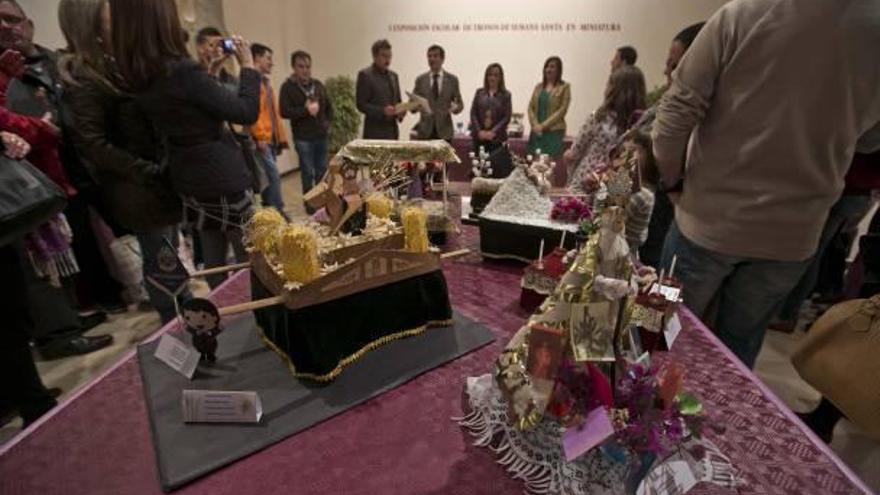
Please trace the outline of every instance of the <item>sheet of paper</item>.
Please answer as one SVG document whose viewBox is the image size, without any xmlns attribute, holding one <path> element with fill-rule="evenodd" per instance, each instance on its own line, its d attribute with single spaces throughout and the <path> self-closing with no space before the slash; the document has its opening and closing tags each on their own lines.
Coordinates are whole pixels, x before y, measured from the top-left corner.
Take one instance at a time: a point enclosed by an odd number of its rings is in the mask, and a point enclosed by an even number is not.
<svg viewBox="0 0 880 495">
<path fill-rule="evenodd" d="M 683 460 L 676 460 L 662 463 L 653 469 L 645 478 L 639 486 L 636 492 L 637 495 L 681 495 L 686 493 L 694 487 L 697 483 L 696 478 L 691 468 L 687 462 Z"/>
<path fill-rule="evenodd" d="M 262 416 L 262 406 L 258 394 L 253 391 L 222 391 L 200 390 L 184 390 L 182 396 L 183 422 L 241 423 L 258 423 Z"/>
<path fill-rule="evenodd" d="M 566 460 L 573 461 L 585 453 L 599 445 L 614 434 L 614 428 L 607 411 L 604 407 L 598 407 L 589 413 L 585 419 L 584 423 L 579 427 L 568 428 L 563 434 L 562 439 L 563 449 L 566 456 Z"/>
<path fill-rule="evenodd" d="M 191 380 L 199 361 L 200 357 L 200 353 L 185 343 L 169 334 L 165 333 L 161 338 L 154 354 L 155 357 L 186 377 Z"/>
<path fill-rule="evenodd" d="M 664 335 L 666 340 L 667 345 L 667 349 L 671 350 L 674 342 L 677 338 L 682 329 L 682 324 L 677 313 L 672 316 L 668 322 L 664 331 Z"/>
</svg>

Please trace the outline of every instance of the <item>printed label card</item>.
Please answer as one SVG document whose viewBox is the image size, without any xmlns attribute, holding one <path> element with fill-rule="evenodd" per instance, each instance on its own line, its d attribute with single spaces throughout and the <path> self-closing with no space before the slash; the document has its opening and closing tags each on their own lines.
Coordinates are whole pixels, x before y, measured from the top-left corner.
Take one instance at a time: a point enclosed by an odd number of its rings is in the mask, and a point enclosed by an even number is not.
<svg viewBox="0 0 880 495">
<path fill-rule="evenodd" d="M 262 405 L 258 394 L 253 391 L 221 391 L 199 390 L 184 390 L 182 396 L 183 422 L 192 423 L 204 422 L 215 423 L 258 423 L 262 416 Z"/>
<path fill-rule="evenodd" d="M 167 365 L 187 378 L 191 380 L 199 361 L 200 357 L 200 353 L 193 348 L 166 332 L 161 338 L 154 354 L 155 357 Z"/>
</svg>

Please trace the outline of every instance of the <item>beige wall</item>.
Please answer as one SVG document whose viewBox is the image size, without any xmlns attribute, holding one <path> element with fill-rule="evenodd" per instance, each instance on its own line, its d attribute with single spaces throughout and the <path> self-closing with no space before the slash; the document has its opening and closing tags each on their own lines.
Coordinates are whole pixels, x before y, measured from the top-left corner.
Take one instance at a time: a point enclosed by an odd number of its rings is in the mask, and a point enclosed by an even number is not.
<svg viewBox="0 0 880 495">
<path fill-rule="evenodd" d="M 387 37 L 394 47 L 393 69 L 400 75 L 401 90 L 411 90 L 415 77 L 426 70 L 425 51 L 430 44 L 437 43 L 445 47 L 447 54 L 446 69 L 459 76 L 465 104 L 469 107 L 474 91 L 481 84 L 485 65 L 497 61 L 504 66 L 508 88 L 513 92 L 514 112 L 525 112 L 532 89 L 540 79 L 542 63 L 548 55 L 559 55 L 564 60 L 565 79 L 572 83 L 573 95 L 569 118 L 569 134 L 573 134 L 600 102 L 609 71 L 609 62 L 617 46 L 632 44 L 639 52 L 638 64 L 645 72 L 649 88 L 662 83 L 666 52 L 672 37 L 686 25 L 708 18 L 725 0 L 470 0 L 301 0 L 290 2 L 278 0 L 224 0 L 227 26 L 252 39 L 276 44 L 277 71 L 288 71 L 287 56 L 293 49 L 304 48 L 313 55 L 313 73 L 320 78 L 346 73 L 354 78 L 358 70 L 370 64 L 370 44 L 378 38 Z M 428 24 L 501 23 L 557 23 L 605 22 L 621 24 L 619 32 L 390 32 L 390 24 Z M 410 114 L 400 128 L 407 131 L 415 124 L 416 118 Z M 466 120 L 466 112 L 454 118 L 456 122 Z"/>
<path fill-rule="evenodd" d="M 35 24 L 35 39 L 38 44 L 52 48 L 58 48 L 65 45 L 63 36 L 58 25 L 57 16 L 57 9 L 60 0 L 19 0 L 19 3 L 30 18 L 34 20 Z"/>
<path fill-rule="evenodd" d="M 525 112 L 532 88 L 540 80 L 543 61 L 549 55 L 561 55 L 565 68 L 564 78 L 573 84 L 573 97 L 568 118 L 570 135 L 599 104 L 609 70 L 609 62 L 616 47 L 631 43 L 639 52 L 639 65 L 646 74 L 649 89 L 665 81 L 662 74 L 669 41 L 681 28 L 710 16 L 725 0 L 469 0 L 222 0 L 227 30 L 271 46 L 275 52 L 276 68 L 272 78 L 277 91 L 289 71 L 289 54 L 296 49 L 305 49 L 313 54 L 313 74 L 321 79 L 340 74 L 356 75 L 357 71 L 370 63 L 369 47 L 375 39 L 387 37 L 394 47 L 393 69 L 398 72 L 403 90 L 411 90 L 415 77 L 426 70 L 425 49 L 432 43 L 442 44 L 447 52 L 446 69 L 459 76 L 464 99 L 468 107 L 488 63 L 498 61 L 504 66 L 508 88 L 513 92 L 514 111 Z M 620 24 L 620 31 L 590 32 L 390 32 L 391 24 L 429 24 L 502 23 L 557 23 L 607 22 Z M 56 15 L 58 0 L 24 0 L 23 5 L 37 25 L 37 41 L 52 47 L 63 45 Z M 409 115 L 400 128 L 408 131 L 415 123 L 415 116 Z M 456 122 L 466 120 L 466 112 L 454 118 Z M 199 3 L 213 3 L 221 0 L 194 0 Z"/>
</svg>

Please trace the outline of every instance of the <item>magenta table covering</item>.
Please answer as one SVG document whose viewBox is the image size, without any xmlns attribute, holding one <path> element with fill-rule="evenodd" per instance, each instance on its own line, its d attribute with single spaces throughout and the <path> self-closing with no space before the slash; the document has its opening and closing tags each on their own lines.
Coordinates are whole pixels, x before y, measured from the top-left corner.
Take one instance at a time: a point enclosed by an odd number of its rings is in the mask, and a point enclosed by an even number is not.
<svg viewBox="0 0 880 495">
<path fill-rule="evenodd" d="M 470 445 L 470 437 L 449 419 L 462 413 L 462 388 L 466 377 L 486 373 L 498 352 L 527 316 L 518 308 L 520 266 L 484 264 L 475 253 L 445 265 L 454 308 L 488 326 L 498 337 L 495 343 L 435 370 L 381 396 L 176 491 L 180 495 L 311 494 L 482 494 L 523 493 L 522 483 L 510 479 L 488 451 Z M 72 397 L 60 407 L 0 450 L 0 494 L 28 494 L 148 495 L 161 493 L 137 363 L 131 355 Z M 685 326 L 671 354 L 689 367 L 686 388 L 702 397 L 712 421 L 728 425 L 725 434 L 711 437 L 739 470 L 745 483 L 738 491 L 743 494 L 847 494 L 870 493 L 833 453 L 804 428 L 770 391 L 742 366 L 693 318 L 685 317 Z M 223 306 L 249 297 L 248 273 L 244 270 L 218 289 L 212 298 Z M 696 495 L 730 493 L 709 485 L 700 485 L 692 492 Z M 475 247 L 475 228 L 465 226 L 461 243 Z"/>
</svg>

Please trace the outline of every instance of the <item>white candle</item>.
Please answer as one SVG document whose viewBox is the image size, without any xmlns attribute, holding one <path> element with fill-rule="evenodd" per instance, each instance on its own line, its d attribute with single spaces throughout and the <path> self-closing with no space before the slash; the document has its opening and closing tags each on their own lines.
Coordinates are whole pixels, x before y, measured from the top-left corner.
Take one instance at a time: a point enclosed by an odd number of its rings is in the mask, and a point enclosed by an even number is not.
<svg viewBox="0 0 880 495">
<path fill-rule="evenodd" d="M 564 243 L 567 232 L 567 230 L 563 230 L 563 231 L 559 245 L 559 248 L 562 249 L 564 248 Z"/>
<path fill-rule="evenodd" d="M 538 264 L 539 268 L 543 268 L 543 261 L 544 243 L 544 239 L 541 239 L 540 248 L 539 246 Z"/>
<path fill-rule="evenodd" d="M 675 268 L 677 260 L 677 255 L 674 255 L 673 258 L 671 265 L 669 274 L 669 278 L 672 279 L 674 275 Z"/>
</svg>

